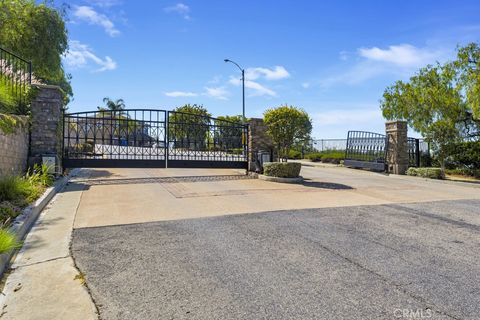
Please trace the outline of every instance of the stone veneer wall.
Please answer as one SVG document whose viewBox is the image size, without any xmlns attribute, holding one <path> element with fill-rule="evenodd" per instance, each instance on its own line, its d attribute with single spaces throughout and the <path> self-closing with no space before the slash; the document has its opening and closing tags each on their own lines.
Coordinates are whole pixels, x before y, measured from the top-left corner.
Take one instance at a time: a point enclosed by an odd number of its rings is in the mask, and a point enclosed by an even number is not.
<svg viewBox="0 0 480 320">
<path fill-rule="evenodd" d="M 7 175 L 21 175 L 25 172 L 28 158 L 29 138 L 28 117 L 17 116 L 21 119 L 21 124 L 17 126 L 12 133 L 5 133 L 0 129 L 0 176 Z"/>
<path fill-rule="evenodd" d="M 409 165 L 408 150 L 408 131 L 407 122 L 403 121 L 390 121 L 386 123 L 386 133 L 388 141 L 387 155 L 388 171 L 389 173 L 398 174 L 402 175 L 406 173 Z"/>
<path fill-rule="evenodd" d="M 31 162 L 41 162 L 41 155 L 56 155 L 59 162 L 61 161 L 62 132 L 63 120 L 63 94 L 60 88 L 56 86 L 44 85 L 37 85 L 38 93 L 31 104 L 31 137 L 30 148 Z M 60 168 L 62 163 L 57 163 Z"/>
<path fill-rule="evenodd" d="M 256 168 L 255 163 L 255 157 L 256 153 L 260 150 L 267 151 L 273 153 L 274 148 L 273 143 L 271 139 L 267 134 L 267 127 L 264 122 L 262 118 L 251 118 L 249 121 L 249 133 L 248 146 L 249 150 L 248 161 L 248 171 L 255 171 Z"/>
</svg>

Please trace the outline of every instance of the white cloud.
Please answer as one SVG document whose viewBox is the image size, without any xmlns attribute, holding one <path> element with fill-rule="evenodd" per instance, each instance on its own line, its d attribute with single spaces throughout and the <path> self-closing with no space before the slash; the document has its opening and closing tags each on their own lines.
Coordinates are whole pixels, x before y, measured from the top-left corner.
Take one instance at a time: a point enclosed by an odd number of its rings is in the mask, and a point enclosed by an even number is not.
<svg viewBox="0 0 480 320">
<path fill-rule="evenodd" d="M 394 73 L 398 74 L 399 70 L 394 69 L 390 67 L 390 68 L 367 61 L 363 61 L 355 65 L 349 69 L 345 71 L 341 72 L 336 72 L 334 75 L 328 76 L 320 80 L 319 83 L 320 87 L 325 88 L 329 88 L 335 85 L 341 84 L 348 85 L 356 85 L 386 73 Z"/>
<path fill-rule="evenodd" d="M 120 31 L 116 29 L 114 24 L 109 18 L 104 15 L 97 12 L 91 7 L 87 6 L 76 6 L 73 14 L 77 19 L 85 21 L 90 24 L 95 25 L 101 26 L 109 36 L 113 37 L 119 35 Z"/>
<path fill-rule="evenodd" d="M 164 11 L 168 13 L 176 13 L 180 15 L 185 19 L 188 20 L 190 19 L 190 14 L 189 16 L 190 10 L 189 6 L 186 5 L 182 3 L 177 3 L 176 5 L 164 8 Z"/>
<path fill-rule="evenodd" d="M 317 82 L 321 87 L 326 88 L 336 85 L 356 85 L 375 78 L 387 75 L 403 78 L 409 77 L 419 68 L 428 64 L 432 64 L 438 61 L 442 61 L 449 57 L 450 52 L 443 49 L 436 49 L 427 47 L 423 48 L 418 48 L 408 44 L 403 44 L 389 46 L 388 49 L 381 49 L 377 47 L 367 48 L 360 48 L 356 51 L 361 59 L 352 65 L 347 69 L 342 71 L 337 71 L 333 74 L 322 79 Z"/>
<path fill-rule="evenodd" d="M 228 98 L 229 92 L 223 87 L 204 87 L 205 91 L 204 95 L 205 95 L 209 97 L 221 100 L 228 100 Z"/>
<path fill-rule="evenodd" d="M 194 97 L 199 95 L 193 92 L 176 91 L 172 91 L 170 92 L 165 92 L 164 94 L 169 97 Z"/>
<path fill-rule="evenodd" d="M 275 66 L 271 68 L 260 67 L 248 68 L 245 71 L 245 87 L 254 91 L 249 92 L 249 96 L 272 96 L 274 97 L 278 95 L 275 91 L 260 83 L 261 80 L 267 81 L 271 81 L 284 79 L 290 77 L 290 73 L 282 66 Z M 241 85 L 241 80 L 231 76 L 229 82 L 231 84 L 237 86 Z"/>
<path fill-rule="evenodd" d="M 117 65 L 115 61 L 113 61 L 108 55 L 103 59 L 94 54 L 92 49 L 76 40 L 72 40 L 69 44 L 69 50 L 65 55 L 63 60 L 66 65 L 73 68 L 79 68 L 88 66 L 92 62 L 99 67 L 93 71 L 100 72 L 105 71 L 112 70 L 116 69 Z"/>
<path fill-rule="evenodd" d="M 253 68 L 249 68 L 245 70 L 245 78 L 249 80 L 255 80 L 259 78 L 263 78 L 267 80 L 277 80 L 284 79 L 290 77 L 290 75 L 288 71 L 282 66 L 274 66 L 272 69 L 260 67 Z"/>
<path fill-rule="evenodd" d="M 306 89 L 307 89 L 312 85 L 308 82 L 305 82 L 301 84 L 302 87 Z"/>
<path fill-rule="evenodd" d="M 245 87 L 253 90 L 253 93 L 249 93 L 249 96 L 265 96 L 263 95 L 272 96 L 277 96 L 276 92 L 264 86 L 257 82 L 246 79 L 245 82 Z M 229 83 L 236 86 L 240 86 L 242 82 L 240 81 L 242 80 L 231 77 L 229 81 Z"/>
<path fill-rule="evenodd" d="M 388 47 L 388 49 L 381 49 L 377 47 L 367 48 L 361 48 L 357 50 L 360 56 L 370 60 L 389 63 L 400 66 L 409 67 L 417 67 L 428 64 L 432 64 L 442 55 L 441 51 L 429 49 L 430 48 L 418 48 L 409 44 L 402 44 L 398 45 L 393 45 Z"/>
</svg>

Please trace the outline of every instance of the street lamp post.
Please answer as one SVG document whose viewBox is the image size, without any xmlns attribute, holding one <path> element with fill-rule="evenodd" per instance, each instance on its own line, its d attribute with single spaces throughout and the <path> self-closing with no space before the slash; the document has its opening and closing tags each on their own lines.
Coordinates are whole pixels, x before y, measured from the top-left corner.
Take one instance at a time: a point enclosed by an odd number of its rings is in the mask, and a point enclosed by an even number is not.
<svg viewBox="0 0 480 320">
<path fill-rule="evenodd" d="M 244 124 L 246 119 L 245 116 L 245 70 L 242 68 L 235 62 L 229 59 L 225 59 L 223 60 L 227 63 L 229 62 L 237 66 L 240 70 L 242 74 L 242 121 Z"/>
</svg>

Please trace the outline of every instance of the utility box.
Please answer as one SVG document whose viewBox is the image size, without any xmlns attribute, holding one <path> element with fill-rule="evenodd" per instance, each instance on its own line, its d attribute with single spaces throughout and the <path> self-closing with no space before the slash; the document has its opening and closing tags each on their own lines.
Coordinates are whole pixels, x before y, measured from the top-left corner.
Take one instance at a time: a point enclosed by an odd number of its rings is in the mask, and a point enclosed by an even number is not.
<svg viewBox="0 0 480 320">
<path fill-rule="evenodd" d="M 50 155 L 42 155 L 42 164 L 47 166 L 49 174 L 55 174 L 56 172 L 56 156 Z"/>
<path fill-rule="evenodd" d="M 271 157 L 271 153 L 268 151 L 262 150 L 258 150 L 256 156 L 257 161 L 256 166 L 256 172 L 260 173 L 263 172 L 263 164 L 266 162 L 270 162 L 272 161 Z"/>
</svg>

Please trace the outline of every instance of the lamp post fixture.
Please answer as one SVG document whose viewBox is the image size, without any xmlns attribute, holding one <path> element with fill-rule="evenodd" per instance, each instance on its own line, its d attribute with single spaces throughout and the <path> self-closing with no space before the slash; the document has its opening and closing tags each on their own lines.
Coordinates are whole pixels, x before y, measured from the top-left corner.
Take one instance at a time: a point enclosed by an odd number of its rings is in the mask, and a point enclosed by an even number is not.
<svg viewBox="0 0 480 320">
<path fill-rule="evenodd" d="M 244 124 L 246 119 L 245 116 L 245 70 L 242 68 L 235 62 L 229 59 L 224 59 L 224 62 L 228 63 L 229 62 L 237 66 L 240 70 L 242 74 L 242 121 Z"/>
</svg>

